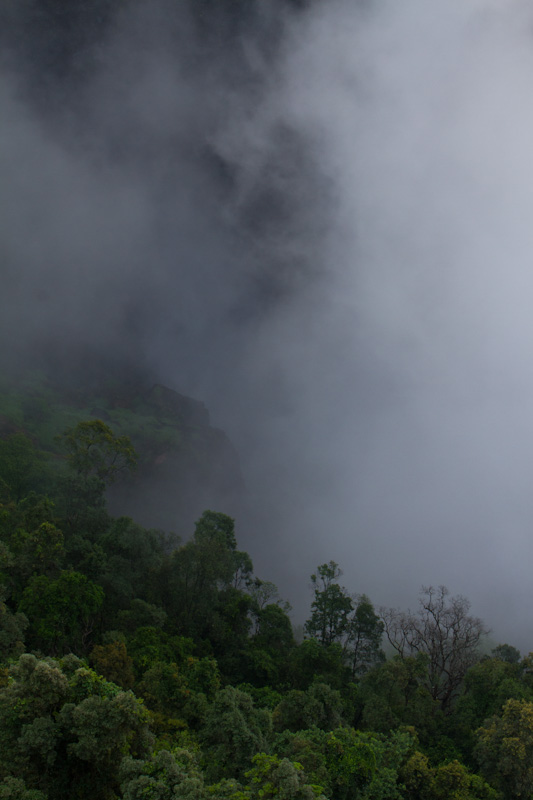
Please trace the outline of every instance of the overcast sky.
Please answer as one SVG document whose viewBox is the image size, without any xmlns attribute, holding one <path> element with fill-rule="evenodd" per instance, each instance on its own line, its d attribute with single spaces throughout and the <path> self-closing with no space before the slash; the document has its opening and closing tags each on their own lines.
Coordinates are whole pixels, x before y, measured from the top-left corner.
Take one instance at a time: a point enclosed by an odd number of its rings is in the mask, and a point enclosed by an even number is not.
<svg viewBox="0 0 533 800">
<path fill-rule="evenodd" d="M 420 585 L 440 584 L 467 596 L 499 640 L 532 650 L 533 474 L 533 224 L 533 14 L 526 0 L 317 1 L 299 12 L 257 2 L 241 26 L 217 23 L 199 31 L 183 4 L 140 3 L 104 31 L 75 87 L 64 75 L 39 84 L 28 56 L 11 50 L 0 80 L 0 188 L 3 217 L 0 246 L 5 255 L 0 326 L 16 353 L 30 353 L 45 339 L 61 351 L 87 345 L 133 358 L 162 382 L 207 402 L 214 423 L 229 433 L 240 454 L 248 490 L 248 507 L 237 521 L 239 541 L 252 554 L 259 576 L 276 581 L 301 618 L 310 602 L 309 575 L 321 562 L 338 561 L 348 590 L 367 593 L 376 605 L 414 606 Z M 18 25 L 31 3 L 12 14 Z"/>
</svg>

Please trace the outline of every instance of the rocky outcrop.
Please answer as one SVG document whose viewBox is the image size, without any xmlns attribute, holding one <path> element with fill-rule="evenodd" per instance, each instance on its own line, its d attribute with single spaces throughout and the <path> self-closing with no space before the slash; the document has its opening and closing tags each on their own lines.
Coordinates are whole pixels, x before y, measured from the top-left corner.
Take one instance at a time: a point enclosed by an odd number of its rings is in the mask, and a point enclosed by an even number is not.
<svg viewBox="0 0 533 800">
<path fill-rule="evenodd" d="M 161 384 L 156 384 L 145 394 L 144 399 L 148 407 L 156 413 L 175 420 L 178 425 L 190 427 L 200 427 L 209 426 L 209 413 L 203 403 L 187 396 L 181 394 Z"/>
</svg>

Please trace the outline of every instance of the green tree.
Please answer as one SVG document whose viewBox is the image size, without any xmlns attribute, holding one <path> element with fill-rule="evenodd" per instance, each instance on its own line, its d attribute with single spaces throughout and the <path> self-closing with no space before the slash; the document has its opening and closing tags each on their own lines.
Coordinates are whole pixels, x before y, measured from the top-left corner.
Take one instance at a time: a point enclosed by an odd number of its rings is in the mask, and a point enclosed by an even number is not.
<svg viewBox="0 0 533 800">
<path fill-rule="evenodd" d="M 95 670 L 109 681 L 125 689 L 130 689 L 133 687 L 135 678 L 133 670 L 133 661 L 128 654 L 126 644 L 122 641 L 116 640 L 102 645 L 95 645 L 90 654 L 90 660 Z"/>
<path fill-rule="evenodd" d="M 326 684 L 314 683 L 305 692 L 298 690 L 293 690 L 286 693 L 274 711 L 273 718 L 274 726 L 277 731 L 289 730 L 293 731 L 304 730 L 314 726 L 323 730 L 331 730 L 341 725 L 342 701 L 341 694 Z"/>
<path fill-rule="evenodd" d="M 271 730 L 271 713 L 265 709 L 255 708 L 251 696 L 231 686 L 217 692 L 213 703 L 209 709 L 200 732 L 200 739 L 204 746 L 206 765 L 206 773 L 210 780 L 219 780 L 226 777 L 240 779 L 251 765 L 251 760 L 254 754 L 267 751 Z"/>
<path fill-rule="evenodd" d="M 305 625 L 305 629 L 308 634 L 318 640 L 322 645 L 327 646 L 343 640 L 348 630 L 349 624 L 349 616 L 353 609 L 353 603 L 346 590 L 337 583 L 337 579 L 342 573 L 335 561 L 319 566 L 316 573 L 310 577 L 314 588 L 314 599 L 311 605 L 312 615 Z"/>
<path fill-rule="evenodd" d="M 24 781 L 18 778 L 10 777 L 5 777 L 0 783 L 0 800 L 47 800 L 47 796 L 41 791 L 33 789 L 28 789 Z"/>
<path fill-rule="evenodd" d="M 57 654 L 71 649 L 81 651 L 85 650 L 95 625 L 96 616 L 102 605 L 104 597 L 103 589 L 78 571 L 63 571 L 57 579 L 51 579 L 44 575 L 33 577 L 24 591 L 18 609 L 26 615 L 30 623 L 29 634 L 34 644 L 45 649 L 52 654 Z"/>
<path fill-rule="evenodd" d="M 447 763 L 439 765 L 435 771 L 432 786 L 432 800 L 499 800 L 500 795 L 480 777 L 471 773 L 464 765 L 457 760 L 453 760 Z"/>
<path fill-rule="evenodd" d="M 357 604 L 348 621 L 345 649 L 347 660 L 350 666 L 351 674 L 353 679 L 365 673 L 372 667 L 384 661 L 385 656 L 381 647 L 384 625 L 376 613 L 372 604 L 367 596 L 363 594 L 357 600 Z"/>
<path fill-rule="evenodd" d="M 31 576 L 36 575 L 57 576 L 63 563 L 65 554 L 63 533 L 51 521 L 41 522 L 36 529 L 30 531 L 20 528 L 13 533 L 10 543 L 10 548 L 14 558 L 12 572 L 15 593 L 18 594 Z"/>
<path fill-rule="evenodd" d="M 250 594 L 253 598 L 255 602 L 255 606 L 258 610 L 262 610 L 267 606 L 275 605 L 280 608 L 285 612 L 292 610 L 288 602 L 281 600 L 277 586 L 273 583 L 269 581 L 264 581 L 258 578 L 254 578 L 247 587 Z"/>
<path fill-rule="evenodd" d="M 245 773 L 246 785 L 242 796 L 243 800 L 272 800 L 276 798 L 280 800 L 326 800 L 321 786 L 310 784 L 301 764 L 293 762 L 286 758 L 281 759 L 277 756 L 258 753 L 253 758 L 253 768 Z"/>
<path fill-rule="evenodd" d="M 232 679 L 243 680 L 240 674 L 235 675 L 236 667 L 235 661 L 239 652 L 247 647 L 248 632 L 251 624 L 249 613 L 252 606 L 252 600 L 249 594 L 235 587 L 235 576 L 242 566 L 242 554 L 237 551 L 233 519 L 221 513 L 206 510 L 197 522 L 192 540 L 174 552 L 161 574 L 159 601 L 172 619 L 176 632 L 197 639 L 208 639 L 225 672 Z"/>
<path fill-rule="evenodd" d="M 184 673 L 176 663 L 154 662 L 144 674 L 142 680 L 138 686 L 138 692 L 145 701 L 148 707 L 153 710 L 174 718 L 183 718 L 185 708 L 191 693 Z"/>
<path fill-rule="evenodd" d="M 427 654 L 421 653 L 416 656 L 408 656 L 403 658 L 396 656 L 371 670 L 360 681 L 355 699 L 355 722 L 366 729 L 385 733 L 400 726 L 414 726 L 426 742 L 434 739 L 439 729 L 442 713 L 439 703 L 432 698 L 425 684 L 427 677 Z"/>
<path fill-rule="evenodd" d="M 326 793 L 331 795 L 330 784 L 330 778 L 326 763 L 325 743 L 329 734 L 312 725 L 309 729 L 292 732 L 285 730 L 276 736 L 273 743 L 273 750 L 279 757 L 286 757 L 290 760 L 301 764 L 311 783 L 326 787 Z"/>
<path fill-rule="evenodd" d="M 251 614 L 255 631 L 249 643 L 246 656 L 246 674 L 247 680 L 257 685 L 276 685 L 287 682 L 289 678 L 289 657 L 296 646 L 293 633 L 291 622 L 285 610 L 277 604 L 269 604 L 262 607 L 255 607 L 251 609 Z"/>
<path fill-rule="evenodd" d="M 8 684 L 0 688 L 0 780 L 17 779 L 24 782 L 27 791 L 41 791 L 52 800 L 84 800 L 89 797 L 99 800 L 108 800 L 118 788 L 118 770 L 124 756 L 145 757 L 151 742 L 147 728 L 147 714 L 141 703 L 129 692 L 124 692 L 87 668 L 73 655 L 61 660 L 39 659 L 26 653 L 10 668 Z"/>
<path fill-rule="evenodd" d="M 483 774 L 492 785 L 503 791 L 504 798 L 530 798 L 533 794 L 533 702 L 510 699 L 505 704 L 501 715 L 489 718 L 477 732 L 478 742 L 474 752 Z"/>
<path fill-rule="evenodd" d="M 469 772 L 465 766 L 456 760 L 452 760 L 435 768 L 431 766 L 428 757 L 417 750 L 410 757 L 400 771 L 401 780 L 404 786 L 403 796 L 405 800 L 498 800 L 502 796 L 491 787 L 480 777 Z"/>
<path fill-rule="evenodd" d="M 518 664 L 521 658 L 520 651 L 516 648 L 508 644 L 500 644 L 492 650 L 493 657 L 511 664 Z"/>
<path fill-rule="evenodd" d="M 69 465 L 77 475 L 85 481 L 93 476 L 107 484 L 114 482 L 120 473 L 134 470 L 137 462 L 137 457 L 129 436 L 116 436 L 108 425 L 100 420 L 96 419 L 79 423 L 74 427 L 66 430 L 60 440 L 68 455 Z"/>
<path fill-rule="evenodd" d="M 47 484 L 49 477 L 46 462 L 46 456 L 35 448 L 31 440 L 25 435 L 21 433 L 14 433 L 4 439 L 0 439 L 0 479 L 11 495 L 16 500 L 20 500 L 30 491 L 37 488 L 41 489 Z"/>
<path fill-rule="evenodd" d="M 140 605 L 132 606 L 136 599 L 147 599 L 151 594 L 153 584 L 157 582 L 165 557 L 163 550 L 164 544 L 164 536 L 159 530 L 147 529 L 137 524 L 130 517 L 119 517 L 111 520 L 95 541 L 95 549 L 101 550 L 103 557 L 94 579 L 103 587 L 105 595 L 104 611 L 115 627 L 120 619 L 120 612 L 132 608 L 140 613 Z M 161 614 L 165 612 L 160 608 L 160 612 L 151 618 L 139 619 L 144 624 L 161 624 Z M 148 604 L 142 608 L 148 613 Z"/>
<path fill-rule="evenodd" d="M 347 675 L 347 670 L 345 666 L 342 646 L 336 642 L 326 647 L 322 645 L 315 639 L 306 639 L 289 654 L 289 675 L 291 683 L 295 688 L 306 689 L 315 681 L 326 682 L 336 689 L 344 685 Z"/>
<path fill-rule="evenodd" d="M 63 532 L 56 526 L 54 503 L 48 498 L 31 492 L 16 503 L 0 504 L 0 581 L 4 584 L 7 596 L 12 603 L 18 602 L 28 579 L 35 574 L 57 575 L 65 557 Z"/>
<path fill-rule="evenodd" d="M 204 800 L 208 797 L 204 785 L 203 777 L 193 752 L 183 748 L 179 748 L 171 751 L 162 750 L 152 755 L 150 759 L 144 760 L 129 758 L 124 759 L 120 771 L 122 796 L 123 800 Z"/>
<path fill-rule="evenodd" d="M 135 632 L 138 628 L 147 627 L 163 628 L 167 620 L 168 616 L 162 608 L 149 603 L 139 598 L 134 598 L 131 603 L 129 608 L 118 612 L 118 623 L 120 630 L 130 634 Z"/>
<path fill-rule="evenodd" d="M 452 734 L 461 747 L 463 752 L 471 756 L 476 739 L 475 732 L 485 719 L 500 713 L 504 704 L 508 699 L 531 700 L 533 696 L 532 690 L 523 681 L 522 665 L 503 660 L 497 658 L 484 658 L 468 670 L 465 676 L 463 691 L 456 703 L 453 715 L 450 720 Z"/>
<path fill-rule="evenodd" d="M 190 638 L 170 635 L 159 627 L 151 626 L 142 626 L 127 638 L 127 646 L 129 655 L 133 658 L 135 672 L 139 677 L 156 662 L 175 662 L 181 665 L 185 659 L 192 655 L 194 648 L 194 642 Z"/>
<path fill-rule="evenodd" d="M 12 613 L 7 606 L 1 593 L 0 594 L 0 663 L 6 662 L 7 660 L 21 655 L 24 650 L 24 641 L 25 631 L 28 625 L 27 617 L 21 613 Z"/>
<path fill-rule="evenodd" d="M 355 797 L 361 800 L 401 800 L 403 787 L 400 778 L 400 770 L 413 746 L 412 736 L 404 732 L 396 732 L 386 736 L 381 734 L 360 732 L 349 728 L 339 728 L 329 734 L 326 740 L 326 757 L 332 792 L 332 797 L 336 800 L 350 800 Z"/>
</svg>

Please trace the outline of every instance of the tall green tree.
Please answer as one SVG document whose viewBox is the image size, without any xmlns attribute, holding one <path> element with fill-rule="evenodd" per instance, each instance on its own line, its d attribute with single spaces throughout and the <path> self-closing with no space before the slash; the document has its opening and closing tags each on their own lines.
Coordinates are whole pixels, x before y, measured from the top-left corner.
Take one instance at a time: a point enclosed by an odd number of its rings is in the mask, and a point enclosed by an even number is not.
<svg viewBox="0 0 533 800">
<path fill-rule="evenodd" d="M 27 617 L 21 613 L 12 613 L 6 604 L 5 600 L 0 590 L 0 663 L 6 662 L 7 660 L 21 655 L 24 650 L 24 644 L 25 632 L 28 625 Z"/>
<path fill-rule="evenodd" d="M 205 511 L 197 522 L 193 538 L 173 553 L 162 575 L 160 602 L 173 620 L 179 633 L 200 639 L 209 637 L 222 654 L 235 649 L 235 640 L 246 638 L 250 626 L 249 611 L 252 605 L 250 595 L 234 586 L 235 576 L 242 566 L 242 554 L 237 550 L 234 520 L 221 512 Z"/>
<path fill-rule="evenodd" d="M 44 575 L 36 576 L 31 579 L 23 593 L 18 609 L 26 615 L 30 623 L 28 635 L 33 644 L 54 655 L 73 650 L 84 652 L 87 648 L 96 623 L 97 614 L 103 604 L 104 593 L 102 588 L 88 579 L 85 575 L 75 571 L 62 571 L 57 579 L 51 579 Z"/>
<path fill-rule="evenodd" d="M 319 566 L 316 573 L 311 576 L 314 592 L 314 599 L 311 605 L 311 616 L 305 625 L 305 629 L 308 634 L 318 640 L 322 645 L 327 646 L 343 640 L 348 630 L 350 614 L 353 610 L 353 601 L 336 580 L 343 574 L 334 560 L 328 563 Z"/>
<path fill-rule="evenodd" d="M 381 646 L 384 628 L 383 622 L 375 612 L 372 604 L 367 596 L 363 594 L 357 598 L 357 604 L 348 621 L 345 644 L 346 659 L 350 666 L 351 674 L 353 679 L 360 676 L 377 664 L 381 663 L 386 659 Z"/>
<path fill-rule="evenodd" d="M 81 478 L 86 481 L 91 477 L 95 477 L 107 484 L 114 482 L 120 473 L 134 470 L 137 462 L 137 457 L 129 436 L 118 436 L 113 433 L 112 429 L 101 420 L 96 419 L 80 422 L 75 426 L 66 430 L 60 438 L 60 442 L 66 451 L 70 467 Z"/>
<path fill-rule="evenodd" d="M 252 758 L 256 753 L 268 751 L 271 732 L 271 715 L 268 710 L 254 707 L 252 698 L 246 693 L 232 687 L 227 687 L 218 692 L 206 716 L 200 732 L 200 739 L 204 747 L 206 772 L 207 777 L 214 781 L 227 777 L 240 779 L 251 766 Z"/>
</svg>

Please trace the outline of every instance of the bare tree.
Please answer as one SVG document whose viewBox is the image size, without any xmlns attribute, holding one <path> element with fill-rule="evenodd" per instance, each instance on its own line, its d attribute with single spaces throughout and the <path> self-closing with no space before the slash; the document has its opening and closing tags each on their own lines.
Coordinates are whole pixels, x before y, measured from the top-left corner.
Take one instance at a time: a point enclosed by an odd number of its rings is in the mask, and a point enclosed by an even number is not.
<svg viewBox="0 0 533 800">
<path fill-rule="evenodd" d="M 447 711 L 458 691 L 467 671 L 479 658 L 479 642 L 488 631 L 480 619 L 469 615 L 470 602 L 461 595 L 450 597 L 446 586 L 435 587 L 422 587 L 418 613 L 404 612 L 392 608 L 380 610 L 389 642 L 402 658 L 420 653 L 426 654 L 428 659 L 427 688 L 433 698 L 440 703 L 443 710 Z"/>
</svg>

